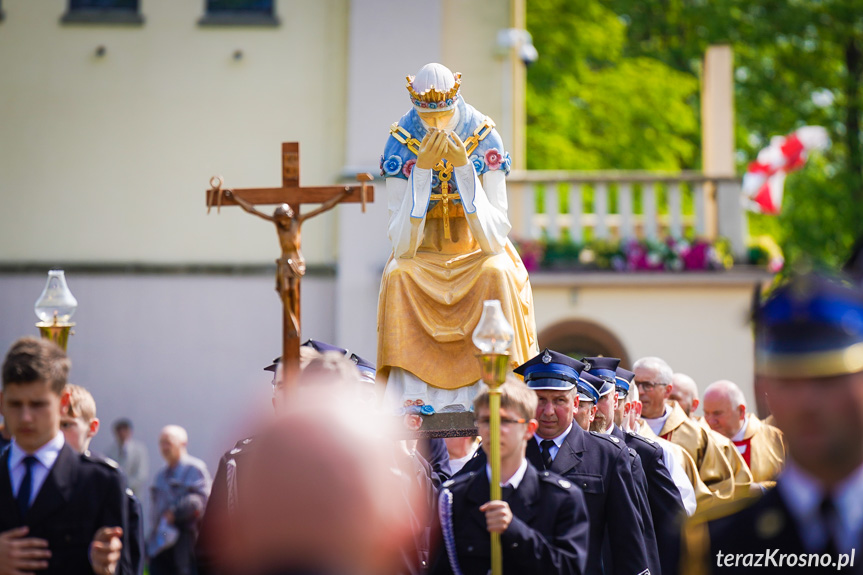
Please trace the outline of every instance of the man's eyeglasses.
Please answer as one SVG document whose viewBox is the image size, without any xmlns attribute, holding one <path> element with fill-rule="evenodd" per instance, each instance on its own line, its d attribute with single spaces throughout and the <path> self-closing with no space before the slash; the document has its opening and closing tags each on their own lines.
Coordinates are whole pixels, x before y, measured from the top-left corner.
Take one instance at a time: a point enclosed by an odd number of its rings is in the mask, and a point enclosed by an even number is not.
<svg viewBox="0 0 863 575">
<path fill-rule="evenodd" d="M 644 381 L 636 381 L 635 383 L 639 390 L 651 391 L 658 386 L 666 386 L 670 384 L 657 383 Z"/>
<path fill-rule="evenodd" d="M 501 417 L 500 422 L 502 426 L 507 426 L 515 424 L 523 424 L 527 422 L 527 420 L 523 418 L 516 419 L 502 418 Z M 476 426 L 480 428 L 488 427 L 490 422 L 490 418 L 481 418 L 475 420 Z"/>
</svg>

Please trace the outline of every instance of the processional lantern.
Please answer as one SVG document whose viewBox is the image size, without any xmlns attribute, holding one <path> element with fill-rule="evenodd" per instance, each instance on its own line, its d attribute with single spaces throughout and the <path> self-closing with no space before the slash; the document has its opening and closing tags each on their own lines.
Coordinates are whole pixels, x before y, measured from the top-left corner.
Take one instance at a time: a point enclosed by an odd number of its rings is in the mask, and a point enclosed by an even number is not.
<svg viewBox="0 0 863 575">
<path fill-rule="evenodd" d="M 42 339 L 51 339 L 64 350 L 66 350 L 71 329 L 75 324 L 70 321 L 77 308 L 78 302 L 71 292 L 66 281 L 64 270 L 49 270 L 46 284 L 34 307 L 35 312 L 41 321 L 35 324 L 39 328 Z"/>
<path fill-rule="evenodd" d="M 509 356 L 509 349 L 514 339 L 514 330 L 505 317 L 499 300 L 486 300 L 483 304 L 483 312 L 472 336 L 473 343 L 480 351 L 478 357 L 481 367 L 482 380 L 489 388 L 489 461 L 491 469 L 490 492 L 491 500 L 500 500 L 502 496 L 500 482 L 501 463 L 500 450 L 500 402 L 501 396 L 500 387 L 506 379 Z M 502 551 L 499 533 L 491 533 L 491 561 L 492 575 L 502 575 Z"/>
</svg>

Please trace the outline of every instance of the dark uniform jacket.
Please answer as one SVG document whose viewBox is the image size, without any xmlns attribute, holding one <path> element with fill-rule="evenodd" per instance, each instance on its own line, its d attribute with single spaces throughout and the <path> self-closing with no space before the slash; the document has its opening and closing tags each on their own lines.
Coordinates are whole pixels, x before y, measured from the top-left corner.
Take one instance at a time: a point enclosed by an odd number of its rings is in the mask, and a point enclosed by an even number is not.
<svg viewBox="0 0 863 575">
<path fill-rule="evenodd" d="M 574 424 L 564 440 L 553 462 L 551 471 L 563 477 L 582 489 L 586 501 L 590 523 L 589 551 L 586 572 L 590 575 L 639 575 L 649 568 L 648 555 L 642 532 L 642 522 L 635 483 L 631 469 L 630 453 L 619 440 L 610 436 L 586 431 Z M 487 461 L 484 451 L 478 449 L 476 454 L 456 476 L 484 469 Z M 538 470 L 543 469 L 540 450 L 534 438 L 527 441 L 527 460 Z M 613 548 L 622 550 L 613 554 L 614 563 L 603 571 L 602 558 L 602 546 L 606 536 L 610 537 Z"/>
<path fill-rule="evenodd" d="M 132 570 L 129 552 L 126 489 L 124 479 L 120 471 L 104 460 L 97 460 L 72 450 L 68 445 L 64 445 L 32 504 L 24 522 L 13 494 L 9 471 L 9 449 L 0 458 L 0 532 L 27 525 L 29 529 L 28 537 L 47 539 L 52 554 L 47 570 L 39 571 L 40 575 L 94 575 L 89 560 L 89 546 L 100 527 L 123 527 L 123 553 L 117 572 L 126 574 Z"/>
<path fill-rule="evenodd" d="M 131 563 L 131 575 L 143 575 L 144 569 L 144 534 L 142 505 L 131 489 L 127 487 L 125 491 L 125 498 L 127 509 L 128 530 L 127 535 L 129 556 Z M 110 467 L 119 467 L 116 462 L 100 453 L 87 451 L 86 455 L 91 459 L 103 462 Z"/>
<path fill-rule="evenodd" d="M 634 479 L 632 475 L 629 452 L 618 439 L 608 435 L 585 431 L 575 424 L 564 440 L 552 464 L 551 471 L 560 475 L 582 488 L 586 500 L 590 522 L 590 550 L 588 556 L 587 574 L 638 575 L 649 569 L 648 554 L 641 530 L 642 523 Z M 613 548 L 618 549 L 613 558 L 613 565 L 601 566 L 601 550 L 604 537 L 609 537 Z M 529 440 L 527 450 L 527 458 L 539 469 L 542 465 L 540 449 L 535 440 Z"/>
<path fill-rule="evenodd" d="M 142 505 L 131 489 L 126 488 L 126 496 L 128 519 L 128 530 L 129 552 L 131 564 L 131 571 L 132 575 L 143 575 L 144 571 L 144 540 L 143 536 L 144 530 Z"/>
<path fill-rule="evenodd" d="M 450 466 L 449 457 L 445 441 L 439 438 L 423 438 L 417 441 L 416 450 L 431 467 L 432 471 L 431 477 L 434 484 L 435 489 L 440 488 L 441 484 L 451 478 L 453 474 Z"/>
<path fill-rule="evenodd" d="M 584 573 L 587 557 L 589 527 L 585 501 L 580 489 L 558 475 L 548 472 L 539 472 L 530 463 L 520 484 L 506 500 L 513 513 L 512 522 L 501 537 L 503 572 L 510 575 L 525 574 L 539 574 L 572 575 Z M 490 499 L 489 482 L 484 465 L 480 471 L 460 474 L 443 486 L 452 492 L 452 522 L 459 569 L 466 575 L 486 575 L 490 568 L 490 534 L 487 529 L 485 515 L 478 508 Z M 442 542 L 432 573 L 436 575 L 448 575 L 453 573 L 445 547 Z"/>
<path fill-rule="evenodd" d="M 783 500 L 779 490 L 772 488 L 760 497 L 736 501 L 694 516 L 686 527 L 684 541 L 684 552 L 681 563 L 681 574 L 705 575 L 709 574 L 726 575 L 755 573 L 769 575 L 796 573 L 816 574 L 825 573 L 863 574 L 863 559 L 860 555 L 863 544 L 857 546 L 853 566 L 847 564 L 840 572 L 835 565 L 812 567 L 811 555 L 804 547 L 794 518 Z M 780 554 L 794 554 L 796 566 L 778 565 Z M 731 565 L 727 564 L 729 554 L 742 556 L 735 566 L 733 555 Z M 798 560 L 805 556 L 806 566 Z M 724 516 L 710 520 L 715 515 Z"/>
<path fill-rule="evenodd" d="M 635 492 L 640 518 L 639 525 L 644 543 L 648 566 L 650 573 L 655 574 L 664 573 L 660 566 L 660 559 L 655 532 L 655 528 L 648 497 L 648 485 L 643 464 L 640 457 L 636 451 L 627 445 L 620 429 L 615 425 L 611 434 L 619 440 L 621 445 L 625 446 L 630 456 L 631 470 L 635 484 Z M 613 565 L 615 550 L 622 547 L 617 541 L 613 541 L 607 536 L 603 544 L 603 565 Z"/>
<path fill-rule="evenodd" d="M 615 426 L 612 434 L 625 441 L 626 445 L 639 454 L 647 483 L 647 498 L 653 522 L 662 575 L 675 575 L 678 571 L 680 548 L 680 532 L 683 519 L 687 516 L 680 493 L 663 461 L 663 452 L 661 446 L 652 440 L 630 432 L 623 432 L 619 427 Z"/>
<path fill-rule="evenodd" d="M 197 567 L 199 575 L 226 575 L 234 573 L 226 565 L 226 557 L 231 557 L 243 548 L 242 535 L 231 522 L 236 520 L 236 508 L 239 470 L 249 454 L 249 450 L 253 448 L 253 438 L 246 438 L 236 442 L 235 446 L 221 456 L 201 523 L 195 550 Z"/>
</svg>

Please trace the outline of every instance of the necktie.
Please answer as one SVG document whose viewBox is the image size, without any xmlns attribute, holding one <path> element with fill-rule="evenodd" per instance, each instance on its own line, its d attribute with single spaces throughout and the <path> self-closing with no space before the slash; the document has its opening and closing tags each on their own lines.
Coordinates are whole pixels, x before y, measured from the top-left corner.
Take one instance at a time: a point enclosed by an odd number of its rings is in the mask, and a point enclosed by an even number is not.
<svg viewBox="0 0 863 575">
<path fill-rule="evenodd" d="M 824 547 L 821 552 L 836 557 L 838 553 L 837 543 L 835 537 L 835 526 L 837 518 L 837 512 L 835 506 L 829 493 L 824 496 L 819 507 L 819 511 L 822 524 L 827 537 Z"/>
<path fill-rule="evenodd" d="M 32 469 L 37 460 L 34 456 L 27 456 L 23 459 L 26 469 L 25 474 L 18 491 L 17 497 L 17 501 L 22 518 L 26 520 L 27 513 L 29 509 L 33 486 Z"/>
<path fill-rule="evenodd" d="M 502 487 L 502 500 L 507 501 L 511 498 L 511 496 L 515 489 L 513 486 L 508 484 Z"/>
<path fill-rule="evenodd" d="M 551 448 L 554 444 L 554 441 L 550 440 L 542 440 L 540 444 L 541 446 L 541 452 L 543 464 L 546 470 L 550 470 L 552 465 L 553 459 L 551 455 Z"/>
</svg>

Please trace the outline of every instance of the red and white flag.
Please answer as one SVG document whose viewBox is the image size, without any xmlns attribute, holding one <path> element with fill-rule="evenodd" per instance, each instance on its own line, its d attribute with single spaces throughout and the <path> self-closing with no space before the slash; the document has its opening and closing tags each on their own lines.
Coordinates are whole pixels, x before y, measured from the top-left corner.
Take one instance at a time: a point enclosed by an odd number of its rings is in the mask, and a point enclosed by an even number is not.
<svg viewBox="0 0 863 575">
<path fill-rule="evenodd" d="M 743 178 L 742 188 L 750 210 L 767 214 L 778 214 L 781 208 L 786 174 L 804 166 L 810 152 L 814 150 L 825 150 L 830 143 L 826 129 L 819 126 L 804 126 L 786 136 L 777 136 L 772 138 L 770 144 L 759 152 L 755 161 L 750 164 Z"/>
</svg>

